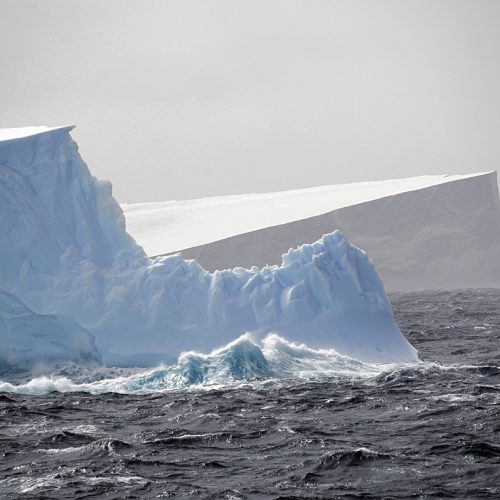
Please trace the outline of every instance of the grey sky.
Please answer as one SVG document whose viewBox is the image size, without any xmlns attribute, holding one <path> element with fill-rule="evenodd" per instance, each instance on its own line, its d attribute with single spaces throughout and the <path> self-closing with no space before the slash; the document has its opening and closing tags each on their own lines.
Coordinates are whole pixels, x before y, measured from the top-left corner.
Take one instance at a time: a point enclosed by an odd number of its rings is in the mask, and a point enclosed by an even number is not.
<svg viewBox="0 0 500 500">
<path fill-rule="evenodd" d="M 93 174 L 112 181 L 117 199 L 130 202 L 190 198 L 220 194 L 277 190 L 341 182 L 401 177 L 429 173 L 461 173 L 497 169 L 500 161 L 500 0 L 483 0 L 249 1 L 89 0 L 0 0 L 0 126 L 77 124 L 73 133 Z"/>
</svg>

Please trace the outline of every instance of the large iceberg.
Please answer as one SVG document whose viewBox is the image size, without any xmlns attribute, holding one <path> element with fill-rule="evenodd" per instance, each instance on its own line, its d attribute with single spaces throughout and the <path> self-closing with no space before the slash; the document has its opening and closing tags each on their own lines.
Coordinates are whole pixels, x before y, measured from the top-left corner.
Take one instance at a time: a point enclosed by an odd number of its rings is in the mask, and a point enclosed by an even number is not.
<svg viewBox="0 0 500 500">
<path fill-rule="evenodd" d="M 150 256 L 181 252 L 184 258 L 193 258 L 208 270 L 251 265 L 280 264 L 282 252 L 305 241 L 314 241 L 326 233 L 339 229 L 354 243 L 370 255 L 388 290 L 395 291 L 428 288 L 436 289 L 470 287 L 500 286 L 500 204 L 495 171 L 464 175 L 431 175 L 402 179 L 335 185 L 271 193 L 254 193 L 179 201 L 127 204 L 123 205 L 129 231 Z"/>
<path fill-rule="evenodd" d="M 370 362 L 414 362 L 418 354 L 399 331 L 381 281 L 366 254 L 352 244 L 338 231 L 323 236 L 312 244 L 305 244 L 284 254 L 280 265 L 207 272 L 195 260 L 185 260 L 179 255 L 150 259 L 126 231 L 122 210 L 112 196 L 110 183 L 92 177 L 69 133 L 72 127 L 7 130 L 0 134 L 0 288 L 23 303 L 33 315 L 71 318 L 78 323 L 80 341 L 89 332 L 94 338 L 98 353 L 108 365 L 154 365 L 160 361 L 173 362 L 184 351 L 210 352 L 251 331 L 256 342 L 273 332 L 289 340 L 306 343 L 310 347 L 333 348 L 339 353 Z M 20 338 L 11 330 L 0 345 L 0 359 L 6 359 L 15 349 Z M 79 358 L 94 358 L 89 344 L 83 342 Z M 37 348 L 35 343 L 28 359 L 33 360 Z M 64 322 L 68 331 L 77 331 Z M 73 352 L 67 359 L 77 359 Z"/>
</svg>

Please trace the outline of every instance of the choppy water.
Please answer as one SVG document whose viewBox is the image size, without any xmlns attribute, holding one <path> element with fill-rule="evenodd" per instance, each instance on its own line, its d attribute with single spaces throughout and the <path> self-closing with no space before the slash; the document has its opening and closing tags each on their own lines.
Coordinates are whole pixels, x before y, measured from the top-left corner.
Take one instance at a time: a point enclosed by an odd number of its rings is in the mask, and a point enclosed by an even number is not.
<svg viewBox="0 0 500 500">
<path fill-rule="evenodd" d="M 465 498 L 500 498 L 500 289 L 451 292 L 421 292 L 391 296 L 400 329 L 419 350 L 424 362 L 418 365 L 382 368 L 349 360 L 328 351 L 313 351 L 271 337 L 263 349 L 257 349 L 247 337 L 209 356 L 188 355 L 175 367 L 161 367 L 151 371 L 81 370 L 75 367 L 62 367 L 54 378 L 40 378 L 21 384 L 0 383 L 0 497 L 5 498 L 117 498 L 187 496 L 206 498 Z M 53 392 L 49 390 L 86 392 Z"/>
</svg>

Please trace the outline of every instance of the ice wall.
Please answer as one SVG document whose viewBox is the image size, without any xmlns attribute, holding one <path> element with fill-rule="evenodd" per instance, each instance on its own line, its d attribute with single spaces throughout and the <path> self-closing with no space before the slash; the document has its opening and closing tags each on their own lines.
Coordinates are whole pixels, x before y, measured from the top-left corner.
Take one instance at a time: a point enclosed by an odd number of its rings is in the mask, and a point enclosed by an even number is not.
<svg viewBox="0 0 500 500">
<path fill-rule="evenodd" d="M 123 214 L 111 194 L 111 185 L 92 177 L 66 127 L 0 141 L 0 231 L 3 236 L 0 248 L 0 288 L 16 296 L 37 314 L 68 315 L 94 336 L 98 352 L 108 364 L 151 365 L 161 361 L 174 362 L 182 351 L 193 350 L 206 352 L 226 344 L 249 330 L 257 340 L 274 331 L 290 340 L 303 342 L 312 347 L 328 347 L 365 361 L 375 362 L 416 361 L 417 354 L 397 328 L 381 281 L 368 257 L 338 232 L 322 236 L 316 243 L 303 245 L 284 254 L 280 266 L 208 272 L 193 261 L 186 261 L 177 255 L 150 260 L 125 230 Z M 8 341 L 15 347 L 15 335 Z"/>
<path fill-rule="evenodd" d="M 9 139 L 0 141 L 0 228 L 2 236 L 0 240 L 0 253 L 3 264 L 0 268 L 0 282 L 2 288 L 16 288 L 20 274 L 35 271 L 42 273 L 54 273 L 64 266 L 87 260 L 103 265 L 112 263 L 121 254 L 138 256 L 144 255 L 142 250 L 126 232 L 123 212 L 111 195 L 111 183 L 93 178 L 78 153 L 78 147 L 68 134 L 72 127 L 63 127 L 24 137 L 17 137 L 12 133 L 8 135 Z"/>
</svg>

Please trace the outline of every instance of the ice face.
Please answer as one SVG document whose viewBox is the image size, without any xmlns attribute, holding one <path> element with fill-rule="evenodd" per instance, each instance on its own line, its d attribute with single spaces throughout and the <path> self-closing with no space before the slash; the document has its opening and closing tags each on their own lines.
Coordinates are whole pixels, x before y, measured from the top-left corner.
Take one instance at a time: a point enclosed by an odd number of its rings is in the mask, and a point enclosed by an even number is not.
<svg viewBox="0 0 500 500">
<path fill-rule="evenodd" d="M 0 282 L 3 289 L 17 296 L 38 314 L 57 314 L 71 317 L 94 336 L 99 352 L 107 363 L 125 365 L 152 365 L 160 361 L 176 361 L 181 352 L 191 350 L 207 352 L 230 342 L 250 330 L 258 340 L 271 332 L 316 348 L 333 348 L 339 352 L 369 362 L 416 361 L 417 353 L 401 334 L 395 322 L 381 281 L 368 257 L 337 231 L 326 235 L 313 244 L 305 244 L 283 255 L 281 265 L 247 269 L 239 268 L 209 273 L 194 261 L 186 261 L 178 255 L 150 260 L 127 233 L 122 211 L 112 196 L 110 183 L 96 180 L 90 173 L 65 127 L 0 142 L 0 231 L 4 236 L 0 242 Z"/>
<path fill-rule="evenodd" d="M 100 357 L 96 349 L 93 337 L 70 318 L 54 315 L 44 315 L 36 314 L 26 306 L 16 297 L 6 292 L 0 291 L 0 370 L 18 370 L 31 369 L 36 366 L 60 361 L 82 363 L 91 362 L 95 363 L 100 362 Z"/>
<path fill-rule="evenodd" d="M 76 143 L 71 140 L 68 128 L 55 128 L 43 133 L 0 142 L 0 226 L 4 236 L 0 241 L 0 254 L 4 265 L 0 270 L 0 281 L 2 288 L 13 288 L 18 281 L 20 268 L 27 267 L 38 272 L 52 274 L 60 269 L 61 259 L 74 263 L 88 260 L 103 265 L 112 264 L 120 253 L 130 253 L 136 256 L 143 256 L 142 250 L 126 232 L 123 213 L 111 194 L 111 183 L 94 179 L 79 155 Z"/>
</svg>

